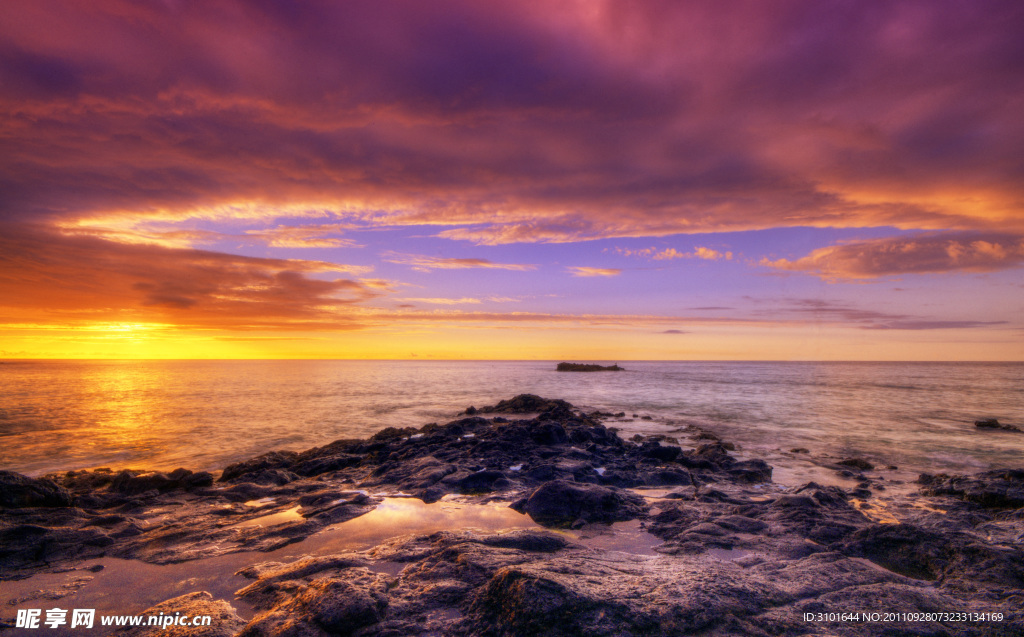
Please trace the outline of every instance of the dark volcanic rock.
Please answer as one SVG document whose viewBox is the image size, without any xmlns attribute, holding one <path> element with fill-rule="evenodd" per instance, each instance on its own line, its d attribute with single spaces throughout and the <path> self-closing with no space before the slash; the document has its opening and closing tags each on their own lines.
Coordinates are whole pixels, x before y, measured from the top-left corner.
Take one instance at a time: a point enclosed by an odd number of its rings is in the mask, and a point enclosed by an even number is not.
<svg viewBox="0 0 1024 637">
<path fill-rule="evenodd" d="M 571 544 L 564 536 L 548 532 L 540 532 L 532 530 L 520 530 L 505 533 L 481 537 L 479 541 L 488 546 L 515 549 L 534 552 L 554 552 L 567 547 Z"/>
<path fill-rule="evenodd" d="M 1013 591 L 1018 595 L 1024 586 L 1024 551 L 1014 548 L 988 545 L 961 531 L 945 529 L 927 529 L 911 524 L 877 525 L 858 530 L 831 547 L 848 555 L 865 557 L 889 570 L 915 579 L 938 580 L 947 590 L 968 591 L 987 588 L 997 594 Z"/>
<path fill-rule="evenodd" d="M 567 482 L 562 480 L 555 480 L 544 484 L 527 497 L 511 505 L 516 510 L 529 515 L 535 521 L 545 526 L 554 527 L 567 527 L 582 523 L 608 523 L 633 519 L 646 513 L 648 508 L 642 497 L 631 492 L 613 488 Z"/>
<path fill-rule="evenodd" d="M 663 469 L 650 472 L 643 472 L 639 475 L 643 478 L 643 484 L 653 486 L 687 486 L 695 484 L 695 480 L 691 474 L 684 469 Z"/>
<path fill-rule="evenodd" d="M 47 478 L 35 479 L 10 471 L 0 471 L 0 507 L 14 508 L 31 507 L 66 507 L 72 505 L 72 499 L 67 490 Z"/>
<path fill-rule="evenodd" d="M 624 629 L 629 610 L 626 605 L 611 599 L 594 599 L 578 592 L 555 577 L 545 577 L 514 567 L 508 567 L 498 572 L 474 599 L 469 610 L 472 621 L 472 633 L 482 635 L 549 635 L 558 636 L 607 634 Z"/>
<path fill-rule="evenodd" d="M 947 549 L 947 539 L 941 534 L 923 529 L 912 525 L 900 524 L 898 525 L 877 525 L 864 528 L 853 533 L 841 543 L 836 546 L 846 554 L 861 557 L 865 557 L 891 571 L 916 579 L 935 580 L 949 564 L 950 553 Z"/>
<path fill-rule="evenodd" d="M 106 549 L 115 542 L 108 531 L 97 528 L 73 528 L 70 524 L 80 525 L 85 517 L 83 513 L 78 519 L 53 520 L 56 524 L 52 527 L 29 523 L 6 526 L 0 526 L 0 573 L 9 575 L 15 570 L 41 563 L 53 563 L 76 559 L 87 559 L 104 555 Z"/>
<path fill-rule="evenodd" d="M 323 634 L 495 636 L 538 635 L 628 637 L 697 634 L 719 636 L 809 635 L 804 613 L 855 613 L 879 604 L 908 613 L 964 612 L 980 604 L 989 612 L 1002 612 L 1004 621 L 972 624 L 934 620 L 887 622 L 884 635 L 959 635 L 1018 634 L 1023 624 L 1017 616 L 1020 566 L 1013 567 L 1014 552 L 1000 557 L 974 552 L 963 536 L 895 526 L 878 527 L 863 519 L 857 532 L 831 546 L 807 544 L 803 552 L 786 549 L 790 531 L 754 518 L 773 506 L 739 497 L 705 503 L 679 503 L 677 523 L 694 527 L 684 534 L 689 543 L 763 542 L 761 553 L 730 561 L 686 551 L 654 557 L 596 550 L 554 534 L 529 530 L 485 535 L 453 531 L 395 538 L 365 553 L 307 557 L 291 564 L 262 563 L 240 573 L 257 581 L 237 594 L 260 611 L 242 635 Z M 785 502 L 798 508 L 842 509 L 841 491 L 812 486 Z M 862 622 L 822 622 L 815 634 L 856 635 L 884 634 Z M 324 626 L 325 614 L 353 609 L 349 628 Z M 344 598 L 324 593 L 330 582 L 348 582 Z M 370 571 L 400 564 L 402 570 L 391 578 Z M 930 577 L 929 583 L 888 570 L 890 561 L 907 574 Z M 745 508 L 750 515 L 725 512 Z M 970 589 L 971 581 L 984 588 Z"/>
<path fill-rule="evenodd" d="M 364 568 L 349 568 L 339 573 L 317 578 L 307 584 L 291 581 L 292 597 L 253 619 L 238 637 L 271 637 L 297 635 L 351 635 L 360 629 L 377 623 L 383 619 L 388 603 L 388 579 L 384 574 L 370 572 Z"/>
<path fill-rule="evenodd" d="M 265 469 L 243 474 L 247 484 L 282 486 L 301 478 L 297 474 L 285 469 Z M 254 493 L 246 497 L 258 497 L 262 494 Z"/>
<path fill-rule="evenodd" d="M 649 441 L 643 443 L 639 450 L 639 454 L 645 457 L 668 462 L 674 461 L 681 455 L 682 451 L 679 447 L 671 446 L 662 446 L 658 441 Z"/>
<path fill-rule="evenodd" d="M 505 474 L 499 471 L 489 470 L 482 470 L 469 475 L 457 481 L 456 484 L 460 491 L 467 494 L 489 492 L 495 489 L 495 485 L 500 481 L 505 481 Z"/>
<path fill-rule="evenodd" d="M 870 470 L 874 469 L 874 465 L 870 462 L 862 458 L 852 458 L 838 461 L 837 463 L 839 465 L 851 467 L 864 471 L 865 470 Z"/>
<path fill-rule="evenodd" d="M 403 428 L 387 427 L 375 433 L 371 438 L 372 441 L 388 441 L 408 436 L 417 433 L 417 429 L 410 427 Z"/>
<path fill-rule="evenodd" d="M 160 472 L 147 472 L 128 470 L 124 470 L 115 475 L 112 479 L 109 486 L 110 491 L 127 495 L 137 495 L 151 491 L 166 492 L 179 489 L 193 489 L 211 486 L 214 482 L 212 474 L 208 472 L 199 472 L 195 473 L 187 469 L 179 468 L 168 474 Z"/>
<path fill-rule="evenodd" d="M 230 465 L 224 469 L 219 479 L 220 482 L 232 481 L 251 473 L 257 473 L 267 470 L 288 469 L 298 456 L 296 452 L 280 451 L 273 451 L 248 460 Z"/>
<path fill-rule="evenodd" d="M 757 483 L 770 482 L 772 477 L 773 470 L 771 466 L 761 459 L 746 460 L 748 461 L 737 462 L 728 467 L 726 472 L 730 477 L 739 482 L 752 483 Z"/>
<path fill-rule="evenodd" d="M 918 483 L 922 485 L 920 489 L 922 494 L 932 496 L 952 496 L 989 508 L 1017 508 L 1024 507 L 1024 470 L 995 470 L 971 476 L 941 474 L 937 475 L 923 474 L 918 478 Z"/>
<path fill-rule="evenodd" d="M 358 465 L 362 462 L 363 456 L 354 454 L 342 453 L 336 453 L 302 460 L 293 465 L 292 470 L 299 475 L 304 476 L 314 476 L 337 471 Z"/>
<path fill-rule="evenodd" d="M 868 522 L 867 518 L 849 503 L 844 492 L 837 487 L 820 487 L 812 482 L 793 493 L 781 495 L 769 504 L 767 511 L 758 515 L 760 519 L 776 524 L 790 532 L 820 544 L 826 544 L 837 541 Z"/>
<path fill-rule="evenodd" d="M 543 412 L 561 408 L 566 410 L 571 409 L 572 405 L 564 400 L 548 400 L 532 394 L 520 394 L 511 399 L 501 401 L 496 405 L 482 408 L 478 412 L 491 413 L 522 413 Z"/>
<path fill-rule="evenodd" d="M 532 429 L 531 436 L 536 443 L 542 445 L 550 445 L 564 443 L 569 441 L 569 437 L 563 427 L 556 423 L 547 422 Z"/>
<path fill-rule="evenodd" d="M 348 635 L 363 627 L 379 622 L 388 604 L 386 576 L 358 569 L 346 571 L 342 576 L 315 580 L 306 591 L 297 596 L 291 608 L 278 609 L 260 621 L 261 628 L 276 619 L 283 619 L 283 631 L 261 631 L 257 634 L 278 635 L 294 635 L 295 624 L 301 622 L 312 623 L 331 634 Z M 254 634 L 248 630 L 243 635 Z"/>
</svg>

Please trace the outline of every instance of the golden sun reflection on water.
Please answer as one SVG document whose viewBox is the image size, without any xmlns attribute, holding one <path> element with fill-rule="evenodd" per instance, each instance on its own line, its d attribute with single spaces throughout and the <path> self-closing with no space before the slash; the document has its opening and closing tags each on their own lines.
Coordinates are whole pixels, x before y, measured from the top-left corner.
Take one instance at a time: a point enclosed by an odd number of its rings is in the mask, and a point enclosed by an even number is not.
<svg viewBox="0 0 1024 637">
<path fill-rule="evenodd" d="M 76 436 L 79 444 L 94 445 L 114 450 L 124 450 L 137 459 L 131 465 L 141 468 L 149 468 L 147 458 L 166 452 L 170 440 L 161 440 L 156 430 L 167 427 L 160 415 L 166 412 L 159 376 L 150 366 L 120 363 L 107 365 L 94 365 L 83 369 L 74 386 L 74 400 L 80 410 L 93 418 L 87 429 L 88 435 Z M 126 333 L 130 333 L 131 326 L 125 326 Z"/>
</svg>

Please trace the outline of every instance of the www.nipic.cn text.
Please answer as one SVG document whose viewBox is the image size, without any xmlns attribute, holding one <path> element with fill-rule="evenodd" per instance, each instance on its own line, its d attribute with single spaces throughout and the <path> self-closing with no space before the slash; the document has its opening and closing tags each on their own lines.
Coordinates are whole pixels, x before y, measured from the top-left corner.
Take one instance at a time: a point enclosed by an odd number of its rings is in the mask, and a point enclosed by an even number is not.
<svg viewBox="0 0 1024 637">
<path fill-rule="evenodd" d="M 45 616 L 43 609 L 21 609 L 17 611 L 15 628 L 35 629 L 45 628 L 54 629 L 66 626 L 70 628 L 93 628 L 97 623 L 95 609 L 69 609 L 53 608 L 45 611 Z M 190 616 L 186 614 L 176 613 L 172 615 L 162 613 L 158 615 L 99 615 L 98 626 L 155 626 L 165 629 L 172 626 L 210 626 L 213 618 L 207 615 Z"/>
</svg>

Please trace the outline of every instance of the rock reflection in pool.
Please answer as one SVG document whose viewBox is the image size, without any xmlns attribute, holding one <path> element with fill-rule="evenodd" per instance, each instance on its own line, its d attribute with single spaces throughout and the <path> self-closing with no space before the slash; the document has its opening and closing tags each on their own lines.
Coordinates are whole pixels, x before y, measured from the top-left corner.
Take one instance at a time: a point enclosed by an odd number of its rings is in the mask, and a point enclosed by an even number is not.
<svg viewBox="0 0 1024 637">
<path fill-rule="evenodd" d="M 621 522 L 616 522 L 609 525 L 595 524 L 578 531 L 563 532 L 586 546 L 604 551 L 614 551 L 639 556 L 656 557 L 660 555 L 653 548 L 662 544 L 662 540 L 646 531 L 639 520 L 632 520 Z"/>
<path fill-rule="evenodd" d="M 739 559 L 751 554 L 751 551 L 740 549 L 732 549 L 712 548 L 707 551 L 710 556 L 721 561 L 730 561 Z"/>
<path fill-rule="evenodd" d="M 528 516 L 511 509 L 505 504 L 465 504 L 447 497 L 438 502 L 427 504 L 415 498 L 385 498 L 377 508 L 362 516 L 337 524 L 301 542 L 283 549 L 297 554 L 330 552 L 344 550 L 360 550 L 372 547 L 391 537 L 409 534 L 428 534 L 444 530 L 476 529 L 489 532 L 526 528 L 542 528 Z"/>
<path fill-rule="evenodd" d="M 302 521 L 304 518 L 299 513 L 300 507 L 297 506 L 287 510 L 251 519 L 237 524 L 238 527 L 246 527 L 259 526 L 268 527 L 294 521 Z"/>
<path fill-rule="evenodd" d="M 260 562 L 293 560 L 305 555 L 318 555 L 367 549 L 393 537 L 409 534 L 428 534 L 443 530 L 475 529 L 490 532 L 527 528 L 542 528 L 527 516 L 500 504 L 479 505 L 459 502 L 449 497 L 428 505 L 417 499 L 388 497 L 370 513 L 327 528 L 301 541 L 270 552 L 241 552 L 174 564 L 158 565 L 109 557 L 85 562 L 81 565 L 101 564 L 104 568 L 86 578 L 84 586 L 52 605 L 97 609 L 97 614 L 135 614 L 159 602 L 194 591 L 204 590 L 232 604 L 243 618 L 250 618 L 256 613 L 247 603 L 234 598 L 234 592 L 252 582 L 233 574 L 240 569 Z M 82 575 L 80 571 L 68 573 L 46 573 L 16 582 L 5 582 L 0 598 L 12 614 L 19 608 L 38 608 L 44 604 L 33 592 L 57 588 Z M 302 518 L 295 508 L 247 521 L 238 526 L 258 524 L 265 526 Z M 76 632 L 65 627 L 48 632 L 55 637 L 73 636 Z"/>
</svg>

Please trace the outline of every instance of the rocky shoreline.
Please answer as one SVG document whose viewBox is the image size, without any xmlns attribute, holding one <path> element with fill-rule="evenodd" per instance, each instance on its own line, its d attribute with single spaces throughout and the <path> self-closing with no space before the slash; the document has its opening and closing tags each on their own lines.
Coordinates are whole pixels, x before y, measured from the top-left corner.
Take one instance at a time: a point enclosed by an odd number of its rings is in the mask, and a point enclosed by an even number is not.
<svg viewBox="0 0 1024 637">
<path fill-rule="evenodd" d="M 852 490 L 809 483 L 789 490 L 772 483 L 772 467 L 763 461 L 737 459 L 730 444 L 702 434 L 690 444 L 639 437 L 627 441 L 601 422 L 613 414 L 584 413 L 565 401 L 523 395 L 466 413 L 446 424 L 384 429 L 367 440 L 341 440 L 302 452 L 276 451 L 228 466 L 221 472 L 76 471 L 36 479 L 0 471 L 0 584 L 43 574 L 70 572 L 88 587 L 88 574 L 102 557 L 158 564 L 194 563 L 240 552 L 250 557 L 235 599 L 217 599 L 200 589 L 161 603 L 150 612 L 208 612 L 219 618 L 208 635 L 261 635 L 1009 635 L 1024 634 L 1024 470 L 991 471 L 974 476 L 922 475 L 915 495 L 879 497 L 882 484 L 866 459 L 848 459 L 834 468 L 860 481 Z M 286 562 L 260 558 L 373 511 L 387 498 L 414 497 L 426 503 L 507 506 L 528 516 L 534 527 L 505 531 L 453 528 L 433 533 L 394 536 L 364 550 L 302 555 Z M 587 539 L 616 531 L 623 540 L 613 548 Z M 35 599 L 72 599 L 78 588 L 68 586 Z M 13 627 L 13 609 L 0 613 L 5 627 Z M 652 550 L 631 549 L 649 538 Z M 191 634 L 138 630 L 132 634 Z M 8 610 L 26 599 L 8 599 Z M 242 602 L 252 611 L 238 614 Z"/>
</svg>

